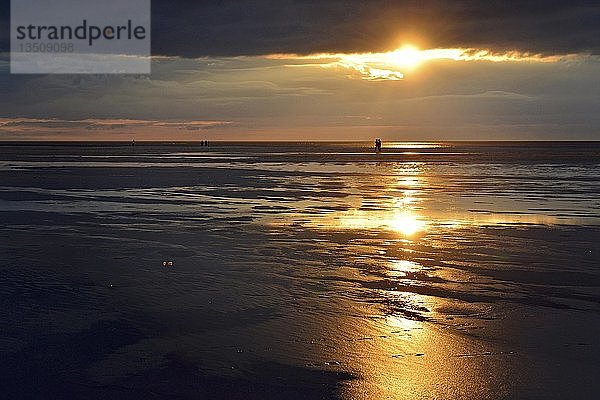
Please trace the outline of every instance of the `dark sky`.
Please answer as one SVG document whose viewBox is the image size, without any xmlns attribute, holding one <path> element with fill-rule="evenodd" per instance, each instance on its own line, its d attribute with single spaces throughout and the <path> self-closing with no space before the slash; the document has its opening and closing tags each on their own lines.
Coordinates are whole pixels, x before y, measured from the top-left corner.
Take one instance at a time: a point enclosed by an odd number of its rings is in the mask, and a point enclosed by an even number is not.
<svg viewBox="0 0 600 400">
<path fill-rule="evenodd" d="M 351 52 L 386 50 L 397 46 L 399 41 L 416 41 L 425 47 L 474 47 L 500 51 L 515 50 L 547 54 L 558 54 L 582 52 L 600 53 L 600 5 L 599 1 L 527 0 L 448 1 L 436 0 L 266 0 L 245 1 L 153 0 L 152 5 L 152 37 L 154 54 L 186 56 L 205 56 L 257 55 L 275 53 Z M 0 16 L 1 20 L 0 47 L 3 52 L 9 48 L 9 0 L 1 0 Z"/>
</svg>

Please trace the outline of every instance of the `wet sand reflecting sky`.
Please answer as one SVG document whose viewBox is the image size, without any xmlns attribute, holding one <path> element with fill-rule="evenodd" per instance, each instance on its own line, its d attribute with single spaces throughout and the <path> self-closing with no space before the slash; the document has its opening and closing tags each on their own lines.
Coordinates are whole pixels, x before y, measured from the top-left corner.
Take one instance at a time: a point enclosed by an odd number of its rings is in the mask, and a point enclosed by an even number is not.
<svg viewBox="0 0 600 400">
<path fill-rule="evenodd" d="M 600 323 L 600 146 L 596 143 L 388 143 L 382 155 L 374 155 L 366 144 L 227 143 L 201 149 L 189 144 L 52 146 L 2 146 L 0 198 L 2 269 L 2 319 L 7 327 L 0 335 L 5 393 L 27 397 L 50 393 L 96 398 L 102 396 L 208 398 L 476 399 L 589 397 L 598 391 L 597 375 Z M 173 262 L 172 269 L 161 266 L 166 259 Z"/>
</svg>

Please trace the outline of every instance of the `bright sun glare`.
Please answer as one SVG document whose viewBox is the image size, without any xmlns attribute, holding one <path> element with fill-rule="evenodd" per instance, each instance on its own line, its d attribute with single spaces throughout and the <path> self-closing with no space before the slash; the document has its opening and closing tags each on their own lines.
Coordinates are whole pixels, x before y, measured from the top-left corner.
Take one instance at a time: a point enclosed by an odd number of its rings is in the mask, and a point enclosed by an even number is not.
<svg viewBox="0 0 600 400">
<path fill-rule="evenodd" d="M 406 45 L 401 48 L 387 54 L 390 64 L 395 65 L 406 68 L 414 68 L 418 66 L 423 60 L 422 53 L 419 49 L 414 46 L 410 45 Z"/>
</svg>

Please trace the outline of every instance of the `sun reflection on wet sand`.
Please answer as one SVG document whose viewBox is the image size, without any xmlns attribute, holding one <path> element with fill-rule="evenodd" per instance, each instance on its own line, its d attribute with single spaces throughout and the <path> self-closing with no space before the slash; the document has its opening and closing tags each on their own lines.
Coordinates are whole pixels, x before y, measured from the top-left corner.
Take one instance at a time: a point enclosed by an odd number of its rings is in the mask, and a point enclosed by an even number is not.
<svg viewBox="0 0 600 400">
<path fill-rule="evenodd" d="M 359 208 L 341 212 L 326 217 L 321 221 L 314 221 L 320 228 L 339 229 L 365 229 L 374 230 L 381 229 L 390 230 L 409 238 L 419 232 L 425 231 L 427 227 L 426 221 L 418 212 L 418 188 L 424 185 L 423 179 L 416 176 L 400 176 L 388 184 L 388 192 L 394 193 L 383 201 L 377 201 L 375 206 L 365 210 Z M 400 188 L 401 195 L 397 197 L 397 188 Z"/>
<path fill-rule="evenodd" d="M 351 299 L 351 311 L 344 314 L 338 298 L 334 312 L 336 319 L 326 326 L 335 328 L 331 347 L 321 357 L 339 360 L 339 370 L 349 371 L 359 378 L 344 384 L 342 399 L 510 398 L 512 384 L 520 380 L 510 372 L 516 357 L 511 348 L 489 332 L 496 328 L 500 333 L 507 326 L 495 312 L 513 307 L 496 304 L 523 297 L 528 289 L 504 280 L 514 266 L 509 265 L 510 254 L 504 250 L 505 241 L 522 246 L 525 239 L 517 238 L 526 227 L 578 223 L 572 216 L 535 212 L 529 199 L 520 199 L 511 193 L 499 197 L 495 186 L 479 190 L 477 181 L 457 181 L 453 173 L 434 173 L 432 167 L 422 162 L 367 164 L 342 183 L 346 196 L 332 198 L 325 208 L 317 202 L 310 210 L 287 215 L 278 223 L 303 227 L 336 247 L 323 249 L 334 257 L 335 270 L 329 278 L 349 283 L 353 288 L 344 294 L 344 300 Z M 520 266 L 514 278 L 530 272 Z"/>
<path fill-rule="evenodd" d="M 560 224 L 577 224 L 577 219 L 546 215 L 519 213 L 476 212 L 472 211 L 449 213 L 432 210 L 426 212 L 422 210 L 414 211 L 409 207 L 415 203 L 415 198 L 405 197 L 398 200 L 402 206 L 395 210 L 368 210 L 352 209 L 348 211 L 340 211 L 324 216 L 316 216 L 312 219 L 306 221 L 305 226 L 329 230 L 378 230 L 382 229 L 398 233 L 407 238 L 411 238 L 420 233 L 424 233 L 435 228 L 460 229 L 491 226 L 530 225 L 550 226 Z"/>
<path fill-rule="evenodd" d="M 372 339 L 353 342 L 354 347 L 351 351 L 357 356 L 353 361 L 358 367 L 357 373 L 362 379 L 348 383 L 342 397 L 346 399 L 389 399 L 486 398 L 492 396 L 503 398 L 506 388 L 499 384 L 505 374 L 501 369 L 495 374 L 490 374 L 480 357 L 461 357 L 462 354 L 494 354 L 493 348 L 483 346 L 466 337 L 460 336 L 429 323 L 393 316 L 388 316 L 373 323 L 365 332 Z M 505 357 L 499 361 L 509 371 L 510 357 Z"/>
<path fill-rule="evenodd" d="M 503 389 L 496 384 L 502 379 L 502 372 L 493 377 L 480 364 L 480 360 L 458 356 L 463 354 L 492 353 L 496 350 L 487 343 L 481 343 L 471 337 L 456 334 L 449 320 L 436 312 L 457 302 L 435 296 L 437 282 L 443 282 L 434 269 L 414 259 L 397 257 L 399 253 L 409 255 L 414 247 L 429 241 L 429 235 L 437 235 L 449 230 L 459 231 L 467 227 L 527 220 L 527 215 L 488 215 L 484 213 L 448 213 L 446 210 L 427 209 L 427 193 L 430 183 L 426 177 L 419 175 L 420 169 L 410 166 L 395 167 L 393 174 L 381 176 L 382 189 L 375 198 L 364 195 L 353 208 L 311 218 L 309 225 L 318 229 L 346 232 L 350 235 L 374 234 L 378 237 L 396 236 L 396 240 L 377 245 L 377 240 L 373 239 L 373 246 L 386 249 L 376 258 L 367 253 L 355 255 L 369 265 L 364 273 L 384 277 L 379 280 L 371 277 L 367 287 L 372 290 L 374 299 L 369 307 L 374 309 L 364 314 L 373 316 L 358 324 L 354 321 L 340 321 L 340 325 L 353 339 L 343 349 L 344 356 L 349 357 L 348 364 L 360 379 L 347 384 L 343 397 L 348 399 L 419 398 L 439 398 L 451 394 L 477 393 L 483 397 L 491 393 L 501 394 Z M 443 383 L 453 382 L 453 388 L 445 387 Z M 501 365 L 509 360 L 494 361 Z M 437 241 L 442 246 L 452 244 Z"/>
<path fill-rule="evenodd" d="M 313 225 L 323 228 L 323 227 L 331 229 L 372 230 L 385 229 L 399 233 L 406 237 L 410 237 L 419 232 L 425 230 L 426 226 L 425 222 L 419 216 L 414 213 L 409 211 L 389 212 L 385 212 L 354 210 L 353 211 L 341 213 L 337 215 L 317 222 Z"/>
<path fill-rule="evenodd" d="M 392 260 L 390 267 L 390 273 L 397 276 L 405 276 L 410 273 L 421 271 L 423 267 L 419 264 L 415 262 L 407 260 Z"/>
<path fill-rule="evenodd" d="M 407 212 L 403 212 L 394 215 L 387 223 L 387 225 L 396 231 L 401 233 L 406 236 L 411 236 L 416 233 L 424 229 L 425 223 L 421 220 L 415 215 L 411 213 Z"/>
</svg>

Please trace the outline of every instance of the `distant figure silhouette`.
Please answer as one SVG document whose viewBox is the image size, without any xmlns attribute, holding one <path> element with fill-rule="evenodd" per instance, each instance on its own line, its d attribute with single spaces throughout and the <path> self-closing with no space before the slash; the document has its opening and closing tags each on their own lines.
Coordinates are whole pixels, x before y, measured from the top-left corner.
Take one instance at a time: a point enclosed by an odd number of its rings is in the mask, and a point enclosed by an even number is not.
<svg viewBox="0 0 600 400">
<path fill-rule="evenodd" d="M 135 146 L 135 139 L 133 139 L 131 145 L 134 146 Z"/>
<path fill-rule="evenodd" d="M 382 146 L 382 142 L 380 138 L 376 138 L 375 141 L 375 148 L 376 152 L 381 152 Z"/>
</svg>

